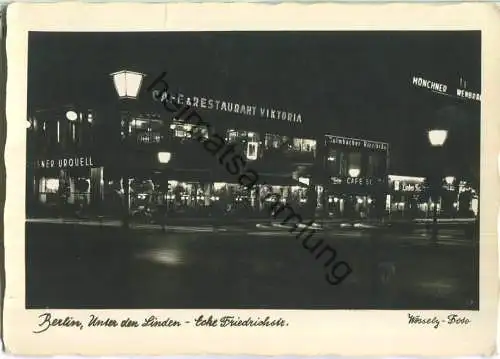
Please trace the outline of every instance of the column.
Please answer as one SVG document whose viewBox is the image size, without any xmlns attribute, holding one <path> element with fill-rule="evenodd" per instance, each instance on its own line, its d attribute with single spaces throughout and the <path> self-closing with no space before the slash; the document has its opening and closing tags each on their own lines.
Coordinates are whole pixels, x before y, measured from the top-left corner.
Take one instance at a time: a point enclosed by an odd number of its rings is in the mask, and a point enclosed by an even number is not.
<svg viewBox="0 0 500 359">
<path fill-rule="evenodd" d="M 70 204 L 74 204 L 75 202 L 75 180 L 74 178 L 70 176 L 68 179 L 69 186 L 69 190 L 68 203 Z"/>
<path fill-rule="evenodd" d="M 91 206 L 95 209 L 99 208 L 103 200 L 104 191 L 103 190 L 104 186 L 103 171 L 103 167 L 96 167 L 90 169 L 90 202 Z"/>
</svg>

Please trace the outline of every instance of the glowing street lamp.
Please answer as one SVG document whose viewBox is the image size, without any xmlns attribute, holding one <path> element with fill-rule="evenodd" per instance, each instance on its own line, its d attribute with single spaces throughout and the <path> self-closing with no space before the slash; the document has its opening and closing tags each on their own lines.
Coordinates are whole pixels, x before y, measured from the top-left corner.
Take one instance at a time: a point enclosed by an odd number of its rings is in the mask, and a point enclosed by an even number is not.
<svg viewBox="0 0 500 359">
<path fill-rule="evenodd" d="M 169 163 L 169 162 L 171 158 L 171 153 L 169 152 L 159 152 L 157 155 L 159 163 L 165 164 Z"/>
<path fill-rule="evenodd" d="M 446 140 L 448 135 L 448 131 L 443 129 L 434 129 L 428 131 L 428 138 L 431 146 L 439 148 L 443 146 Z M 433 199 L 434 204 L 433 209 L 433 220 L 432 237 L 432 241 L 435 242 L 437 241 L 438 231 L 438 225 L 437 221 L 438 213 L 437 204 L 437 200 Z M 445 179 L 447 181 L 453 177 L 450 176 Z"/>
<path fill-rule="evenodd" d="M 455 177 L 451 176 L 447 176 L 446 178 L 445 176 L 445 181 L 447 184 L 451 186 L 454 182 L 455 181 Z"/>
<path fill-rule="evenodd" d="M 69 121 L 73 122 L 77 120 L 78 116 L 76 112 L 71 110 L 66 112 L 66 117 Z"/>
<path fill-rule="evenodd" d="M 141 73 L 124 70 L 122 70 L 111 74 L 114 84 L 115 88 L 120 99 L 128 98 L 131 99 L 137 99 L 143 79 L 145 75 Z"/>
<path fill-rule="evenodd" d="M 356 168 L 353 168 L 349 169 L 349 176 L 354 177 L 358 177 L 360 173 L 360 169 Z"/>
<path fill-rule="evenodd" d="M 117 94 L 120 100 L 127 99 L 137 99 L 141 86 L 145 74 L 126 70 L 122 70 L 111 74 L 110 75 L 112 78 Z M 128 173 L 124 173 L 123 179 L 124 187 L 124 201 L 125 199 L 124 208 L 125 206 L 123 225 L 126 229 L 129 225 L 130 201 L 130 190 L 128 185 L 129 181 L 129 177 Z M 127 120 L 126 127 L 127 129 L 129 125 Z M 128 131 L 124 132 L 128 135 Z"/>
<path fill-rule="evenodd" d="M 433 129 L 435 130 L 429 130 L 428 133 L 428 137 L 431 145 L 437 147 L 443 146 L 447 138 L 448 132 L 447 130 L 437 129 Z"/>
<path fill-rule="evenodd" d="M 27 120 L 26 127 L 28 129 L 30 129 L 32 125 L 31 122 L 32 121 Z"/>
</svg>

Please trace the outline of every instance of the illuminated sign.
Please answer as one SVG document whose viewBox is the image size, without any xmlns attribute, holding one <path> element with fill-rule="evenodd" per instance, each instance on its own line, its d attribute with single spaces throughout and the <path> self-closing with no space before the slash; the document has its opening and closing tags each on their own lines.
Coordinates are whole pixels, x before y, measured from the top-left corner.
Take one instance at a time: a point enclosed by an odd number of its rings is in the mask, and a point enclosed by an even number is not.
<svg viewBox="0 0 500 359">
<path fill-rule="evenodd" d="M 426 88 L 438 94 L 456 97 L 465 99 L 469 99 L 479 101 L 481 101 L 481 94 L 464 89 L 458 88 L 455 89 L 455 93 L 448 93 L 449 86 L 441 83 L 424 78 L 420 77 L 413 76 L 411 81 L 412 85 L 417 87 Z"/>
<path fill-rule="evenodd" d="M 390 175 L 389 175 L 388 177 L 390 182 L 392 183 L 392 187 L 394 191 L 407 192 L 421 192 L 423 189 L 423 185 L 426 178 L 420 177 Z"/>
<path fill-rule="evenodd" d="M 330 177 L 332 184 L 339 185 L 346 184 L 350 185 L 367 186 L 371 186 L 381 182 L 381 180 L 379 179 L 368 178 L 358 177 Z"/>
<path fill-rule="evenodd" d="M 420 183 L 407 183 L 398 181 L 394 181 L 394 189 L 395 191 L 408 192 L 418 192 L 422 191 L 422 184 Z"/>
<path fill-rule="evenodd" d="M 335 145 L 340 145 L 352 147 L 364 148 L 369 149 L 381 150 L 388 151 L 388 144 L 383 142 L 365 140 L 361 139 L 350 138 L 344 137 L 339 136 L 325 135 L 329 143 Z"/>
<path fill-rule="evenodd" d="M 214 110 L 249 116 L 259 117 L 264 119 L 275 120 L 298 123 L 302 123 L 302 114 L 282 109 L 263 107 L 253 104 L 248 104 L 238 103 L 205 97 L 189 96 L 180 93 L 174 94 L 163 92 L 160 97 L 160 92 L 156 89 L 153 93 L 153 97 L 156 101 L 159 97 L 162 102 L 166 101 L 183 105 L 204 109 Z"/>
<path fill-rule="evenodd" d="M 457 96 L 462 98 L 471 99 L 478 101 L 481 101 L 481 95 L 477 93 L 472 92 L 462 89 L 457 89 L 456 92 Z"/>
<path fill-rule="evenodd" d="M 86 167 L 94 167 L 91 155 L 86 157 L 72 157 L 53 159 L 48 159 L 40 160 L 36 161 L 36 166 L 39 168 L 61 168 L 61 169 L 65 168 Z"/>
<path fill-rule="evenodd" d="M 161 140 L 162 136 L 158 133 L 153 133 L 149 132 L 147 133 L 139 134 L 137 137 L 137 142 L 143 144 L 157 144 L 161 142 Z"/>
<path fill-rule="evenodd" d="M 447 93 L 448 86 L 443 84 L 426 79 L 419 77 L 413 77 L 412 82 L 412 84 L 416 86 L 430 89 L 432 91 L 443 93 Z"/>
</svg>

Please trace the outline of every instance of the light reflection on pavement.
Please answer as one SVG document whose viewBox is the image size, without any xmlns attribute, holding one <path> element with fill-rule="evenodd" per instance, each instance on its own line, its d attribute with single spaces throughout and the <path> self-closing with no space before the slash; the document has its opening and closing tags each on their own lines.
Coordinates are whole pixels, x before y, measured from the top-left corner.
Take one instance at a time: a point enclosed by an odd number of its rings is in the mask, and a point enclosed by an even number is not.
<svg viewBox="0 0 500 359">
<path fill-rule="evenodd" d="M 334 308 L 463 309 L 476 301 L 477 273 L 474 265 L 475 247 L 468 245 L 446 245 L 435 247 L 420 245 L 411 247 L 397 246 L 393 243 L 381 245 L 383 239 L 362 231 L 354 231 L 341 237 L 332 232 L 321 234 L 353 268 L 353 274 L 340 286 L 332 286 L 325 282 L 323 265 L 307 252 L 293 234 L 281 231 L 261 235 L 199 232 L 163 233 L 159 230 L 119 232 L 114 228 L 98 229 L 86 226 L 84 230 L 70 226 L 30 224 L 27 229 L 28 277 L 27 300 L 31 307 L 92 308 L 282 308 L 293 309 Z M 395 266 L 395 275 L 386 283 L 376 283 L 380 278 L 380 263 L 388 263 Z"/>
</svg>

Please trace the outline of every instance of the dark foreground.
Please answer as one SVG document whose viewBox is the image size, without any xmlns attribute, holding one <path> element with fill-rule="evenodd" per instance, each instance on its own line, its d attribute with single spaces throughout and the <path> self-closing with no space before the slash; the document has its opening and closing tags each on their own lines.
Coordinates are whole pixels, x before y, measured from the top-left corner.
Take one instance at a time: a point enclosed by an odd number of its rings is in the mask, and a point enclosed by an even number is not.
<svg viewBox="0 0 500 359">
<path fill-rule="evenodd" d="M 325 269 L 322 262 L 317 260 L 289 233 L 263 230 L 236 228 L 218 232 L 195 227 L 163 232 L 159 230 L 127 230 L 76 225 L 27 223 L 26 239 L 26 308 L 100 308 L 104 309 L 201 308 L 363 309 L 478 309 L 478 246 L 467 240 L 450 238 L 436 245 L 410 235 L 370 230 L 327 230 L 321 235 L 338 253 L 338 259 L 347 261 L 354 271 L 341 285 L 331 286 L 325 279 Z"/>
</svg>

